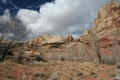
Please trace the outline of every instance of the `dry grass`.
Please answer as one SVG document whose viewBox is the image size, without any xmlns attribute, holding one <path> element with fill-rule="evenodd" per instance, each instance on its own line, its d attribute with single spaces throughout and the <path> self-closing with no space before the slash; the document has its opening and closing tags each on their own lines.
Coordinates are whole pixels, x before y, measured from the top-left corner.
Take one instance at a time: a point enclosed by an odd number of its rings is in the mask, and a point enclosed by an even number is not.
<svg viewBox="0 0 120 80">
<path fill-rule="evenodd" d="M 89 62 L 79 63 L 81 62 L 65 61 L 58 61 L 52 60 L 47 63 L 45 62 L 41 62 L 37 65 L 23 64 L 19 64 L 14 62 L 8 61 L 6 61 L 2 63 L 0 63 L 0 80 L 114 80 L 114 77 L 112 75 L 116 74 L 120 74 L 119 71 L 120 73 L 119 69 L 116 68 L 116 66 L 105 65 L 101 65 Z"/>
</svg>

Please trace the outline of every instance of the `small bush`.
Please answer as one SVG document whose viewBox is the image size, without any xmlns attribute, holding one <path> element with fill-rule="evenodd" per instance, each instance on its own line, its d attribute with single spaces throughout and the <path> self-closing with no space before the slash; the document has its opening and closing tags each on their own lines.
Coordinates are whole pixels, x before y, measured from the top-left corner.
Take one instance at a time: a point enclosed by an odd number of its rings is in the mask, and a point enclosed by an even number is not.
<svg viewBox="0 0 120 80">
<path fill-rule="evenodd" d="M 36 56 L 36 60 L 38 61 L 42 61 L 43 60 L 40 56 Z"/>
<path fill-rule="evenodd" d="M 65 58 L 63 57 L 61 57 L 61 61 L 65 61 Z"/>
<path fill-rule="evenodd" d="M 120 62 L 119 60 L 116 64 L 116 66 L 119 70 L 120 66 Z"/>
</svg>

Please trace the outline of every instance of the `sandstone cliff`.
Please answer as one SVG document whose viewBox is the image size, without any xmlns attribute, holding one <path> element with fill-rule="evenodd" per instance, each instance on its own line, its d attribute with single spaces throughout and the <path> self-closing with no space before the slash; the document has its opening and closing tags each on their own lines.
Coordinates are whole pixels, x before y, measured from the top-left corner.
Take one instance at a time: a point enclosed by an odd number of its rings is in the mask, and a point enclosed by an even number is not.
<svg viewBox="0 0 120 80">
<path fill-rule="evenodd" d="M 92 36 L 90 35 L 94 35 L 98 37 L 99 38 L 100 38 L 111 35 L 119 34 L 120 32 L 120 3 L 118 2 L 111 1 L 110 3 L 100 7 L 99 11 L 98 12 L 97 18 L 95 18 L 91 32 L 90 30 L 85 30 L 82 36 L 80 36 L 80 39 L 84 40 L 85 38 L 85 41 L 87 37 L 88 39 Z"/>
<path fill-rule="evenodd" d="M 100 37 L 102 37 L 108 35 L 112 32 L 116 31 L 116 30 L 120 29 L 120 23 L 119 25 L 120 21 L 120 3 L 118 2 L 111 1 L 109 4 L 103 6 L 99 9 L 97 18 L 95 18 L 93 28 L 92 26 L 92 30 L 93 34 L 95 34 Z"/>
</svg>

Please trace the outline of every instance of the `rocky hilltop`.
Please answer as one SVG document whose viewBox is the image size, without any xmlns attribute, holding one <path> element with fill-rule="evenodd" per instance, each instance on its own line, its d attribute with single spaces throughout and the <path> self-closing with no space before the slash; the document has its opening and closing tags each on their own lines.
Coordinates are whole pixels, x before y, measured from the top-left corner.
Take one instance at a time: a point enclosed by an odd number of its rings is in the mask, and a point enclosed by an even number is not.
<svg viewBox="0 0 120 80">
<path fill-rule="evenodd" d="M 25 43 L 29 45 L 34 45 L 41 46 L 51 44 L 61 44 L 65 42 L 65 40 L 62 36 L 61 34 L 60 34 L 56 36 L 52 36 L 48 34 L 44 36 L 39 36 L 41 35 L 38 36 L 34 39 L 27 42 Z"/>
<path fill-rule="evenodd" d="M 103 6 L 99 9 L 97 18 L 95 18 L 93 28 L 92 26 L 92 30 L 93 34 L 97 34 L 96 35 L 101 37 L 106 35 L 119 29 L 120 29 L 120 3 L 118 2 L 111 1 L 109 4 Z"/>
<path fill-rule="evenodd" d="M 94 35 L 98 37 L 99 38 L 100 38 L 111 35 L 115 35 L 120 33 L 120 3 L 118 2 L 114 2 L 113 0 L 111 1 L 110 2 L 110 3 L 100 7 L 99 11 L 98 12 L 97 18 L 95 18 L 92 29 L 91 30 L 87 30 L 87 28 L 84 32 L 83 35 L 80 36 L 80 38 L 81 40 L 92 39 L 91 37 Z"/>
</svg>

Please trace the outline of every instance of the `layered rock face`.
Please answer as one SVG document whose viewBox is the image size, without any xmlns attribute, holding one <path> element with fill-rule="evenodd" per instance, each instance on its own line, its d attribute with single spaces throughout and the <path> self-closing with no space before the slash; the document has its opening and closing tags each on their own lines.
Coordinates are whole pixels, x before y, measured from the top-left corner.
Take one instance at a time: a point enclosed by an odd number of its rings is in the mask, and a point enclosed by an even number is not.
<svg viewBox="0 0 120 80">
<path fill-rule="evenodd" d="M 95 18 L 93 26 L 91 30 L 84 29 L 86 30 L 84 31 L 83 35 L 81 35 L 79 39 L 82 41 L 89 40 L 93 40 L 91 39 L 95 36 L 98 38 L 102 38 L 107 36 L 111 36 L 112 34 L 112 36 L 117 34 L 117 36 L 120 32 L 120 3 L 118 2 L 111 1 L 110 3 L 100 7 L 99 11 L 98 12 L 97 18 Z"/>
<path fill-rule="evenodd" d="M 94 34 L 99 37 L 100 37 L 100 38 L 110 34 L 113 33 L 115 33 L 115 31 L 120 29 L 120 3 L 118 2 L 111 1 L 109 4 L 103 6 L 99 9 L 97 18 L 95 18 L 94 23 L 92 29 L 93 34 Z"/>
<path fill-rule="evenodd" d="M 70 42 L 74 41 L 74 39 L 71 34 L 70 36 L 69 34 L 68 38 L 67 36 L 65 40 L 68 42 Z"/>
</svg>

